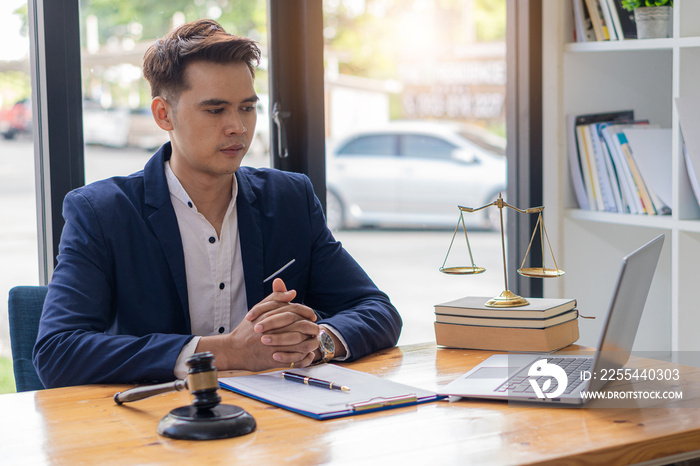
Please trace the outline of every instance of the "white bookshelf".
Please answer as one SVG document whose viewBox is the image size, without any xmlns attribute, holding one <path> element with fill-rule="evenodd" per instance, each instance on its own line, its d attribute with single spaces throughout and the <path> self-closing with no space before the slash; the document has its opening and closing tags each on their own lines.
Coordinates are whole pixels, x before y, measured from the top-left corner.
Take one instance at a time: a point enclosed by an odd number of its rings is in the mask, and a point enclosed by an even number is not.
<svg viewBox="0 0 700 466">
<path fill-rule="evenodd" d="M 699 364 L 691 352 L 700 352 L 700 305 L 695 297 L 700 289 L 700 209 L 690 186 L 681 149 L 679 123 L 673 99 L 680 96 L 700 96 L 700 0 L 674 0 L 673 37 L 665 39 L 630 40 L 583 43 L 573 43 L 573 18 L 571 0 L 543 0 L 543 137 L 545 222 L 559 266 L 566 271 L 564 278 L 545 280 L 545 296 L 577 298 L 581 315 L 595 316 L 595 320 L 580 319 L 581 344 L 595 346 L 602 327 L 602 317 L 609 304 L 621 260 L 624 255 L 661 233 L 667 236 L 635 344 L 635 350 L 672 352 L 684 362 Z M 595 113 L 633 109 L 636 117 L 672 130 L 673 140 L 671 164 L 672 180 L 672 216 L 647 216 L 585 211 L 579 209 L 574 195 L 568 165 L 566 115 Z"/>
</svg>

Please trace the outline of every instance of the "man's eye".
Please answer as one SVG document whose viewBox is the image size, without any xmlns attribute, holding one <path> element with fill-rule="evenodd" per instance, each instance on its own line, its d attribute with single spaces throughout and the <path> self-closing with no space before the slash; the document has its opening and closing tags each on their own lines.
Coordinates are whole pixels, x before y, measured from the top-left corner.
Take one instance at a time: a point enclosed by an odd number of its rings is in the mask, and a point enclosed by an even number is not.
<svg viewBox="0 0 700 466">
<path fill-rule="evenodd" d="M 244 106 L 246 107 L 242 107 L 242 111 L 247 112 L 255 112 L 256 108 L 253 106 Z"/>
<path fill-rule="evenodd" d="M 223 108 L 216 108 L 212 109 L 208 109 L 207 111 L 212 114 L 218 114 L 222 112 L 223 112 Z"/>
</svg>

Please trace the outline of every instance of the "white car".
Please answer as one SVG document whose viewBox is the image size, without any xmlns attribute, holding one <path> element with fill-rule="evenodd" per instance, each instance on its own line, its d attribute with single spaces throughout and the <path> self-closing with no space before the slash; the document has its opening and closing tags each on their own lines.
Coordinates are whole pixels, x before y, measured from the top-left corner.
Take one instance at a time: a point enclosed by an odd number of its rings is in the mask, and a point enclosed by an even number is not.
<svg viewBox="0 0 700 466">
<path fill-rule="evenodd" d="M 329 153 L 327 160 L 327 201 L 328 225 L 332 230 L 365 226 L 418 227 L 455 227 L 459 218 L 458 205 L 477 208 L 495 200 L 501 192 L 505 199 L 506 175 L 505 139 L 479 127 L 454 122 L 391 122 L 385 127 L 355 133 L 343 139 Z M 468 227 L 500 229 L 499 211 L 495 206 L 476 213 L 464 213 L 464 219 Z"/>
</svg>

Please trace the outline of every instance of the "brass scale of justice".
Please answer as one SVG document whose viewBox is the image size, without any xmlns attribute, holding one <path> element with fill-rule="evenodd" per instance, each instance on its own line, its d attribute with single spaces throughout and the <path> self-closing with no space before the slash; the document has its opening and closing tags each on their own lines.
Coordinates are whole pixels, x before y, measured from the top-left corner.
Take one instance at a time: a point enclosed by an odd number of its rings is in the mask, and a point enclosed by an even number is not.
<svg viewBox="0 0 700 466">
<path fill-rule="evenodd" d="M 503 215 L 503 208 L 507 207 L 521 214 L 539 214 L 526 252 L 520 268 L 517 270 L 520 275 L 535 278 L 552 278 L 562 276 L 565 272 L 558 268 L 544 224 L 542 213 L 544 206 L 534 207 L 523 210 L 506 203 L 499 194 L 498 199 L 493 202 L 477 208 L 458 206 L 460 214 L 445 260 L 439 270 L 444 273 L 456 275 L 471 275 L 483 273 L 486 269 L 475 265 L 464 219 L 464 212 L 470 213 L 479 211 L 495 205 L 499 210 L 505 289 L 500 295 L 493 298 L 484 304 L 489 307 L 504 308 L 523 306 L 529 304 L 528 300 L 509 291 L 506 261 Z M 461 223 L 463 228 L 471 262 L 471 266 L 465 266 L 445 267 L 448 258 Z M 540 233 L 540 244 L 542 252 L 543 265 L 539 267 L 524 267 L 526 261 L 532 247 L 538 228 Z M 544 245 L 545 239 L 555 268 L 545 268 L 544 263 Z"/>
</svg>

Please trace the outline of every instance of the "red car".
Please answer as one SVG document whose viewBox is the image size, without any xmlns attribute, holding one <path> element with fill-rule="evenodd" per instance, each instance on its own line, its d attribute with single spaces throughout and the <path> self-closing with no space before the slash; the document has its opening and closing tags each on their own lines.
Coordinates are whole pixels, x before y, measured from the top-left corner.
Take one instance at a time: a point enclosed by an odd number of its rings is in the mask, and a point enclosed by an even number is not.
<svg viewBox="0 0 700 466">
<path fill-rule="evenodd" d="M 28 99 L 23 99 L 14 104 L 12 108 L 4 110 L 0 110 L 0 134 L 6 139 L 12 139 L 18 134 L 27 133 L 31 133 L 32 129 L 32 120 L 31 101 Z"/>
</svg>

